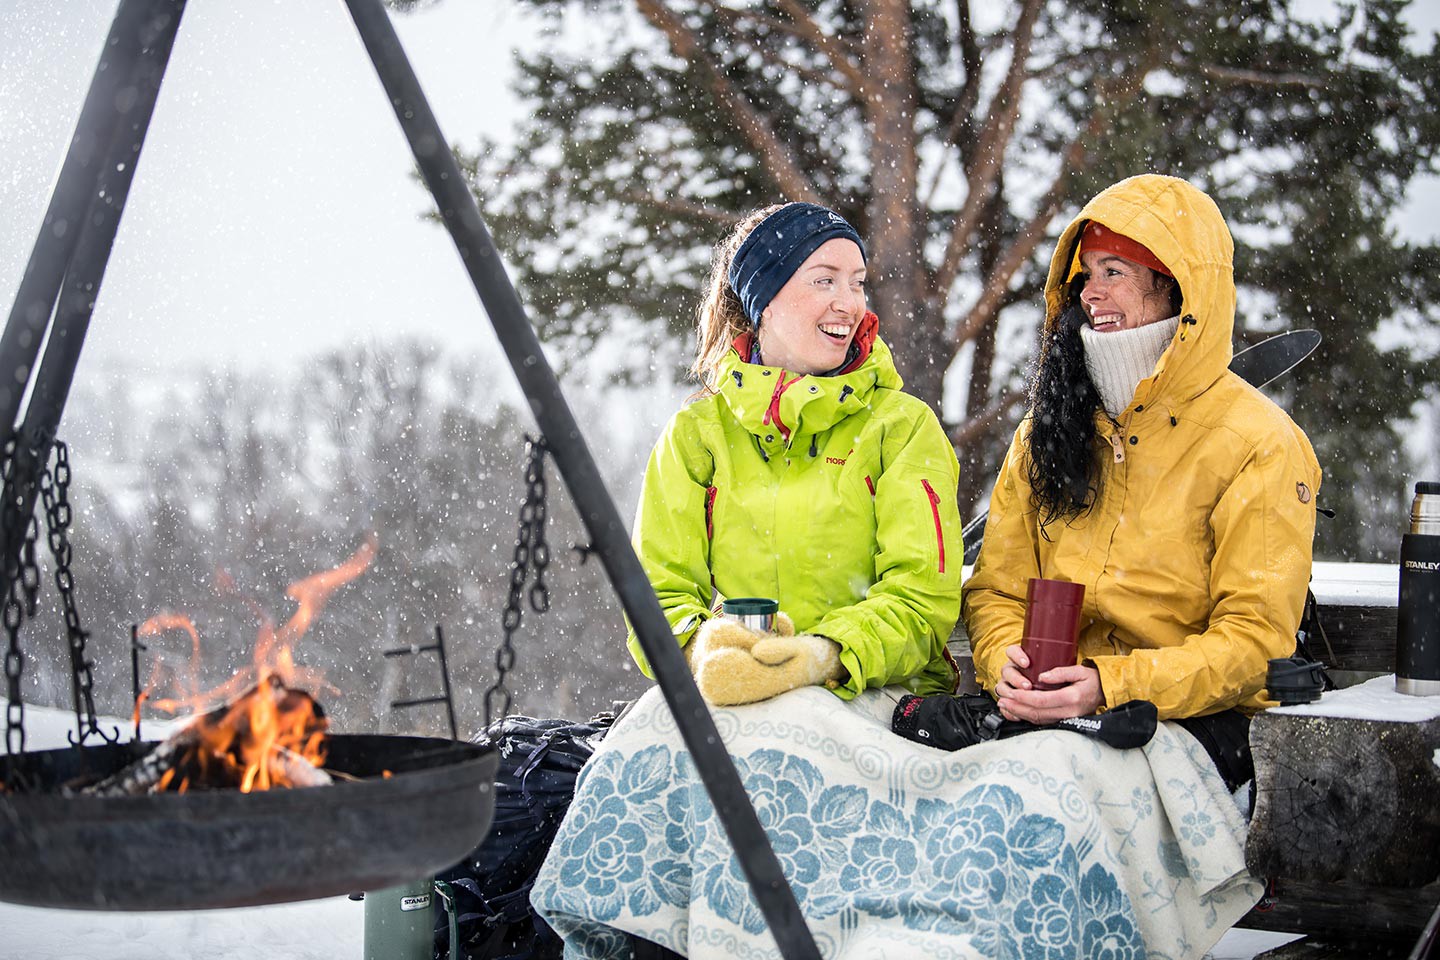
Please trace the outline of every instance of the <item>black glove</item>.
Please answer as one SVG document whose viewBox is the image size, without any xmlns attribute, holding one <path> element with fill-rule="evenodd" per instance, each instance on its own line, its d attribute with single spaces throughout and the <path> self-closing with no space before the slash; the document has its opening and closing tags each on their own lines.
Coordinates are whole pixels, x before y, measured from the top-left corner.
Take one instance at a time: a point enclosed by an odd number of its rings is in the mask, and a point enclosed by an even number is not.
<svg viewBox="0 0 1440 960">
<path fill-rule="evenodd" d="M 1120 749 L 1144 746 L 1153 736 L 1158 725 L 1157 710 L 1151 702 L 1140 700 L 1130 701 L 1101 714 L 1065 719 L 1052 724 L 1038 725 L 1023 721 L 1010 721 L 1003 718 L 994 700 L 984 694 L 967 695 L 902 696 L 892 716 L 892 732 L 913 741 L 945 750 L 954 750 L 995 739 L 1002 739 L 1037 730 L 1054 729 L 1070 730 L 1093 738 Z"/>
</svg>

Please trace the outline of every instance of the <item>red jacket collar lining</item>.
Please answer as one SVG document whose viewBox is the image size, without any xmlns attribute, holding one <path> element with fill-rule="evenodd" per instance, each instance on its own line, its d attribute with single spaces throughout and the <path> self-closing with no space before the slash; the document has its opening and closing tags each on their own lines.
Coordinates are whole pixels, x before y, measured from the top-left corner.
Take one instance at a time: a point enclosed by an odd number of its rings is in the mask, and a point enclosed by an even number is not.
<svg viewBox="0 0 1440 960">
<path fill-rule="evenodd" d="M 861 321 L 853 342 L 859 347 L 857 357 L 834 375 L 847 374 L 859 368 L 868 358 L 872 350 L 875 339 L 878 334 L 878 317 L 874 312 L 867 312 Z M 736 350 L 743 361 L 749 362 L 754 335 L 753 331 L 746 331 L 737 336 L 732 343 L 732 349 Z"/>
</svg>

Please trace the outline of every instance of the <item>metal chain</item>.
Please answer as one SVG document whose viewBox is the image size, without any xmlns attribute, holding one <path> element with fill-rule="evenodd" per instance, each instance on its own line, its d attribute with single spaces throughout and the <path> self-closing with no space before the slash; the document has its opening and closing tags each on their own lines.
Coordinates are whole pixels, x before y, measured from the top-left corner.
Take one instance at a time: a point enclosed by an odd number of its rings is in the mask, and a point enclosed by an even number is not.
<svg viewBox="0 0 1440 960">
<path fill-rule="evenodd" d="M 6 763 L 24 752 L 25 742 L 23 693 L 21 687 L 25 658 L 20 646 L 19 633 L 23 621 L 35 613 L 40 579 L 35 547 L 39 529 L 32 514 L 27 521 L 20 513 L 26 496 L 15 484 L 17 446 L 13 439 L 5 444 L 0 465 L 0 481 L 4 490 L 4 501 L 0 508 L 0 534 L 8 548 L 0 562 L 0 567 L 7 585 L 0 614 L 8 640 L 4 661 L 7 700 L 6 721 Z"/>
<path fill-rule="evenodd" d="M 515 657 L 513 638 L 522 621 L 522 597 L 528 600 L 530 607 L 537 613 L 547 612 L 550 604 L 549 592 L 544 577 L 550 561 L 550 551 L 545 539 L 547 485 L 544 475 L 544 459 L 548 451 L 544 439 L 527 436 L 526 493 L 519 512 L 519 529 L 510 571 L 509 593 L 502 618 L 503 638 L 496 651 L 496 681 L 485 693 L 485 718 L 487 729 L 493 720 L 508 715 L 513 697 L 504 683 L 514 667 Z M 525 584 L 533 568 L 534 580 L 526 595 Z M 501 706 L 497 717 L 491 703 L 498 698 Z"/>
<path fill-rule="evenodd" d="M 67 496 L 71 473 L 68 456 L 68 446 L 58 439 L 54 444 L 55 460 L 53 470 L 47 467 L 41 474 L 40 489 L 45 511 L 49 546 L 55 562 L 54 578 L 61 600 L 75 686 L 78 738 L 73 741 L 81 744 L 93 735 L 112 743 L 118 741 L 118 728 L 108 736 L 99 726 L 94 702 L 92 664 L 87 655 L 86 644 L 90 634 L 82 628 L 74 592 L 74 581 L 71 565 L 73 550 L 68 538 L 68 530 L 74 515 Z"/>
</svg>

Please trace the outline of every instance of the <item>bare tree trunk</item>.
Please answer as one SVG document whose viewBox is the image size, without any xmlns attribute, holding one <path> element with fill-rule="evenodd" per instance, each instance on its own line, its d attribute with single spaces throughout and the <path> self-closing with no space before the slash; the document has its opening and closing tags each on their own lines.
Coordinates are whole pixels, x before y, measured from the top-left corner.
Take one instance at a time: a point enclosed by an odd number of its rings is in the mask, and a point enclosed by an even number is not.
<svg viewBox="0 0 1440 960">
<path fill-rule="evenodd" d="M 981 328 L 975 339 L 966 394 L 965 420 L 973 421 L 989 408 L 993 380 L 997 323 L 993 320 Z M 976 231 L 980 245 L 979 264 L 982 275 L 990 275 L 1000 258 L 999 226 L 1005 204 L 1003 173 L 997 180 Z M 962 470 L 957 498 L 963 512 L 968 516 L 973 512 L 992 471 Z M 957 453 L 962 463 L 976 462 L 978 452 L 989 432 L 982 430 L 957 442 Z"/>
<path fill-rule="evenodd" d="M 910 391 L 937 409 L 941 399 L 944 365 L 935 362 L 941 331 L 935 314 L 925 308 L 926 272 L 919 253 L 923 241 L 918 200 L 918 166 L 915 125 L 916 95 L 912 65 L 909 6 L 905 0 L 871 0 L 864 4 L 866 69 L 871 84 L 863 89 L 866 125 L 870 131 L 871 181 L 867 220 L 871 248 L 872 308 L 881 316 L 886 339 L 893 345 L 897 366 Z"/>
</svg>

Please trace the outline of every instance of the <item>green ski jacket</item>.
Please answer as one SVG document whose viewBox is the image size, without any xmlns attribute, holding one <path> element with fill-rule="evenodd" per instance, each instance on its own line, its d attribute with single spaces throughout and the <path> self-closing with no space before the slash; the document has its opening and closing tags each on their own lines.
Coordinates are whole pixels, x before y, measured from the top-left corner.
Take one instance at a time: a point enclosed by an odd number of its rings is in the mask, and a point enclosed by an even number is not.
<svg viewBox="0 0 1440 960">
<path fill-rule="evenodd" d="M 850 680 L 835 692 L 847 700 L 865 688 L 904 682 L 917 693 L 952 692 L 957 676 L 944 648 L 959 615 L 962 551 L 957 503 L 958 462 L 938 420 L 925 403 L 904 393 L 888 347 L 873 335 L 874 314 L 866 317 L 868 354 L 846 372 L 831 376 L 796 376 L 778 368 L 744 362 L 738 349 L 727 354 L 720 392 L 694 401 L 672 417 L 648 461 L 634 532 L 635 548 L 678 640 L 683 647 L 723 597 L 774 597 L 800 632 L 821 634 L 839 643 Z M 654 677 L 632 631 L 629 648 L 645 675 Z"/>
</svg>

